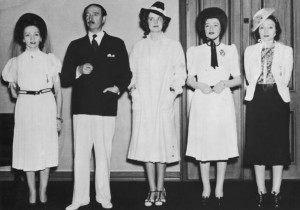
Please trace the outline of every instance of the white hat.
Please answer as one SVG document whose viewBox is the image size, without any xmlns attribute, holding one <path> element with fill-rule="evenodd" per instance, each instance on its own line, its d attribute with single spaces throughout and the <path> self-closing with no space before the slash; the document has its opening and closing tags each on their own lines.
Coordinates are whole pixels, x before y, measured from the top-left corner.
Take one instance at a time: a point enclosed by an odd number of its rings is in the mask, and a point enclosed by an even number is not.
<svg viewBox="0 0 300 210">
<path fill-rule="evenodd" d="M 171 19 L 171 18 L 167 16 L 166 11 L 164 5 L 164 3 L 159 1 L 155 2 L 149 9 L 142 8 L 140 12 L 141 13 L 147 13 L 151 12 L 161 16 L 165 18 L 169 23 Z"/>
<path fill-rule="evenodd" d="M 268 17 L 275 12 L 275 9 L 273 8 L 264 8 L 255 13 L 255 15 L 253 17 L 253 23 L 252 32 L 254 32 Z"/>
</svg>

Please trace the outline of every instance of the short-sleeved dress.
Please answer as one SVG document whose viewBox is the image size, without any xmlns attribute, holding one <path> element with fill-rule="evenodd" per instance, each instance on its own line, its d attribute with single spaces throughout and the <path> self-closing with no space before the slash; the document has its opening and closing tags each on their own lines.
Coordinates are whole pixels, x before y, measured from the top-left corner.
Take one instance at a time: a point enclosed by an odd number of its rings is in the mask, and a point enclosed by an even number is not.
<svg viewBox="0 0 300 210">
<path fill-rule="evenodd" d="M 202 93 L 202 91 L 198 89 L 195 90 L 192 98 L 189 118 L 188 141 L 186 155 L 193 157 L 200 161 L 210 161 L 227 160 L 231 158 L 239 156 L 237 144 L 237 132 L 235 112 L 233 97 L 230 89 L 226 88 L 219 94 L 215 93 L 207 94 Z M 235 77 L 240 75 L 239 62 L 238 54 L 235 45 L 226 45 L 221 43 L 217 48 L 218 67 L 215 68 L 211 67 L 211 50 L 209 45 L 205 44 L 195 47 L 191 47 L 187 52 L 187 64 L 189 76 L 197 76 L 198 81 L 213 86 L 221 80 L 228 80 L 231 76 Z"/>
<path fill-rule="evenodd" d="M 185 83 L 186 75 L 185 59 L 183 50 L 179 42 L 163 36 L 157 41 L 153 41 L 149 36 L 136 43 L 130 55 L 130 64 L 133 75 L 131 85 L 135 85 L 137 89 L 132 92 L 133 112 L 133 123 L 131 141 L 127 158 L 144 162 L 153 162 L 170 163 L 178 161 L 180 158 L 179 154 L 178 137 L 176 130 L 174 106 L 174 102 L 176 95 L 182 92 L 182 87 Z M 174 91 L 169 90 L 172 88 Z"/>
<path fill-rule="evenodd" d="M 54 95 L 51 91 L 40 95 L 19 94 L 17 100 L 15 110 L 15 121 L 13 145 L 13 160 L 12 167 L 18 169 L 26 171 L 33 171 L 42 170 L 49 167 L 54 167 L 58 165 L 58 137 L 56 121 L 56 114 L 57 110 Z M 34 53 L 26 51 L 20 55 L 9 60 L 2 73 L 3 79 L 8 82 L 16 82 L 20 88 L 20 90 L 33 91 L 38 91 L 44 89 L 53 87 L 52 77 L 58 75 L 61 69 L 61 62 L 52 54 L 47 54 L 38 50 Z"/>
</svg>

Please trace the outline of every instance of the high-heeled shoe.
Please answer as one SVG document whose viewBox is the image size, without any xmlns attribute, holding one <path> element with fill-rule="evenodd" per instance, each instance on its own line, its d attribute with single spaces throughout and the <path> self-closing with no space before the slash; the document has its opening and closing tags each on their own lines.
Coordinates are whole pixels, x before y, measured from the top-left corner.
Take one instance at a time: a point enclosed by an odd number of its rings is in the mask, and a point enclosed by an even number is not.
<svg viewBox="0 0 300 210">
<path fill-rule="evenodd" d="M 281 198 L 281 197 L 280 193 L 272 192 L 271 195 L 271 203 L 273 208 L 280 208 Z"/>
<path fill-rule="evenodd" d="M 257 202 L 257 207 L 260 208 L 264 208 L 266 205 L 267 197 L 267 193 L 262 193 L 262 191 L 259 195 L 258 193 Z"/>
<path fill-rule="evenodd" d="M 166 191 L 165 189 L 161 191 L 157 191 L 158 194 L 156 199 L 155 201 L 155 205 L 157 206 L 161 206 L 166 203 L 166 199 L 167 193 L 166 195 Z M 164 195 L 163 197 L 161 196 Z"/>
<path fill-rule="evenodd" d="M 210 198 L 208 197 L 202 196 L 201 201 L 201 205 L 204 206 L 208 206 Z"/>
<path fill-rule="evenodd" d="M 150 207 L 151 206 L 155 203 L 156 197 L 156 195 L 157 191 L 149 191 L 148 194 L 147 198 L 145 199 L 145 203 L 143 204 L 147 207 Z M 151 199 L 151 197 L 153 193 L 155 194 Z"/>
<path fill-rule="evenodd" d="M 47 210 L 48 209 L 47 206 L 48 208 L 48 203 L 46 202 L 40 202 L 39 204 L 40 210 Z"/>
<path fill-rule="evenodd" d="M 28 201 L 27 206 L 27 208 L 25 209 L 30 210 L 36 210 L 37 206 L 37 204 L 35 203 L 29 203 Z"/>
<path fill-rule="evenodd" d="M 222 197 L 216 197 L 216 205 L 218 208 L 222 208 L 224 205 L 224 198 Z"/>
</svg>

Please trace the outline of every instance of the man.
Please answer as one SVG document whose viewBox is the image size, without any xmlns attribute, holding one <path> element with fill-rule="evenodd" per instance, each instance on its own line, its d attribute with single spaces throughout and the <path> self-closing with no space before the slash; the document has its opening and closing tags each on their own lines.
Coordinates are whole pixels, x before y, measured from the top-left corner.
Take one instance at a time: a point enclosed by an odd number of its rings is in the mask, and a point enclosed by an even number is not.
<svg viewBox="0 0 300 210">
<path fill-rule="evenodd" d="M 74 187 L 72 204 L 65 209 L 72 210 L 77 209 L 81 206 L 86 205 L 90 202 L 90 160 L 92 147 L 94 146 L 96 171 L 95 177 L 96 201 L 101 204 L 103 208 L 108 209 L 112 208 L 109 180 L 110 176 L 110 164 L 112 141 L 115 128 L 115 121 L 117 110 L 118 97 L 126 88 L 129 84 L 132 76 L 129 65 L 128 55 L 124 43 L 121 39 L 111 36 L 102 30 L 107 14 L 105 10 L 101 5 L 95 4 L 90 4 L 84 10 L 83 17 L 85 21 L 88 33 L 86 36 L 71 42 L 67 50 L 64 61 L 61 76 L 63 86 L 73 86 L 72 99 L 73 129 L 74 131 Z"/>
</svg>

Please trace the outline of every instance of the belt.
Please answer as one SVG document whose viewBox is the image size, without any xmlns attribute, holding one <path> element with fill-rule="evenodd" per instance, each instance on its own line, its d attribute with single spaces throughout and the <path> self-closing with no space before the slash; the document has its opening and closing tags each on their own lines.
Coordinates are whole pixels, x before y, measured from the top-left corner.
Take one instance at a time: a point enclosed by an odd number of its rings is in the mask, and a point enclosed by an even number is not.
<svg viewBox="0 0 300 210">
<path fill-rule="evenodd" d="M 50 88 L 45 88 L 47 89 L 38 90 L 40 91 L 35 91 L 21 90 L 20 89 L 19 94 L 24 94 L 35 95 L 39 95 L 45 93 L 50 92 L 53 90 Z"/>
</svg>

